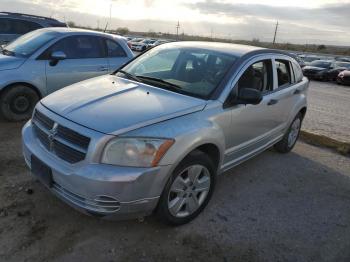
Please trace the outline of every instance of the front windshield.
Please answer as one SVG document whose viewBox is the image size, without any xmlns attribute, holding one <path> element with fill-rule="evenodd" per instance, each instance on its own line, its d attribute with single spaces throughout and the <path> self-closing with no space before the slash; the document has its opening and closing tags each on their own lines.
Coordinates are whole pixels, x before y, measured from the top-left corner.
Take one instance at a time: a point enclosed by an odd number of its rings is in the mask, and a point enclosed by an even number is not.
<svg viewBox="0 0 350 262">
<path fill-rule="evenodd" d="M 192 96 L 203 98 L 207 98 L 218 85 L 237 58 L 232 55 L 211 50 L 196 48 L 188 48 L 165 45 L 161 45 L 151 50 L 140 56 L 122 69 L 122 72 L 117 73 L 118 76 L 126 77 L 126 72 L 129 76 L 136 76 L 136 79 L 160 88 L 165 88 L 163 84 L 168 84 L 174 87 L 172 91 Z"/>
<path fill-rule="evenodd" d="M 324 61 L 320 61 L 320 60 L 318 61 L 314 61 L 310 63 L 310 66 L 318 67 L 323 68 L 328 68 L 331 64 L 331 62 Z"/>
<path fill-rule="evenodd" d="M 58 36 L 57 32 L 37 30 L 32 32 L 31 32 L 24 35 L 18 38 L 17 39 L 6 46 L 3 51 L 4 54 L 10 54 L 15 56 L 24 57 L 28 57 L 31 55 L 45 44 L 52 40 Z"/>
</svg>

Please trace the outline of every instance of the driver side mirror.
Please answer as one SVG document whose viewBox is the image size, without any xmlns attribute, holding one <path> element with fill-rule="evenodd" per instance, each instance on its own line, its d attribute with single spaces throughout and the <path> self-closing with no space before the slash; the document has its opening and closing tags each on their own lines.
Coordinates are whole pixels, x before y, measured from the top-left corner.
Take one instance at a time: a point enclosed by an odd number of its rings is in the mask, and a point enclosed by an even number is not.
<svg viewBox="0 0 350 262">
<path fill-rule="evenodd" d="M 250 104 L 255 105 L 259 104 L 262 100 L 263 99 L 262 94 L 262 92 L 258 90 L 250 88 L 243 88 L 239 90 L 238 95 L 236 101 L 237 104 Z"/>
<path fill-rule="evenodd" d="M 242 104 L 259 105 L 262 100 L 262 95 L 261 91 L 251 88 L 243 88 L 239 90 L 237 99 L 238 104 Z"/>
<path fill-rule="evenodd" d="M 226 108 L 230 107 L 234 105 L 242 104 L 246 105 L 249 104 L 256 105 L 260 103 L 262 101 L 263 97 L 262 92 L 258 90 L 250 88 L 241 88 L 238 93 L 238 96 L 236 93 L 236 88 L 234 88 L 231 92 L 229 96 L 224 104 L 224 108 Z"/>
<path fill-rule="evenodd" d="M 60 51 L 56 51 L 52 53 L 50 57 L 51 59 L 50 64 L 51 66 L 55 66 L 59 61 L 64 60 L 67 58 L 66 54 L 64 52 Z"/>
</svg>

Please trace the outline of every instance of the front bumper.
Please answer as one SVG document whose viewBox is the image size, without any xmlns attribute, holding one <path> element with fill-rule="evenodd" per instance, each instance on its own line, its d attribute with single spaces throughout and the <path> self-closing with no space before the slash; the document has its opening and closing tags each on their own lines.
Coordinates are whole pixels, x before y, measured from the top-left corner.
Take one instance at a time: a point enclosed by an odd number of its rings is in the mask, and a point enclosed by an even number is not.
<svg viewBox="0 0 350 262">
<path fill-rule="evenodd" d="M 304 76 L 308 77 L 310 79 L 317 80 L 321 80 L 325 79 L 325 75 L 324 74 L 314 73 L 304 73 Z"/>
<path fill-rule="evenodd" d="M 350 77 L 346 77 L 340 78 L 342 77 L 337 77 L 336 82 L 337 80 L 337 83 L 344 85 L 350 85 Z"/>
<path fill-rule="evenodd" d="M 144 168 L 122 167 L 107 165 L 95 162 L 88 158 L 76 164 L 70 164 L 64 161 L 53 154 L 44 147 L 36 136 L 30 120 L 23 128 L 22 132 L 23 146 L 23 154 L 27 164 L 31 169 L 31 159 L 32 155 L 39 159 L 51 169 L 53 182 L 49 190 L 62 200 L 79 211 L 91 215 L 96 215 L 108 219 L 124 219 L 149 215 L 156 208 L 159 198 L 168 178 L 170 172 L 171 166 L 161 166 L 153 168 Z"/>
</svg>

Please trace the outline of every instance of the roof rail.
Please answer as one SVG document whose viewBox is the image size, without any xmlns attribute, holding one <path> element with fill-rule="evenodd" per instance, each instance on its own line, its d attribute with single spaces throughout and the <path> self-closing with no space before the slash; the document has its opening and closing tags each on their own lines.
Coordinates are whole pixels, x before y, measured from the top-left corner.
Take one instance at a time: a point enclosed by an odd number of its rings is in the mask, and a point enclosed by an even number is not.
<svg viewBox="0 0 350 262">
<path fill-rule="evenodd" d="M 19 16 L 32 18 L 36 18 L 40 19 L 53 21 L 58 22 L 60 22 L 57 19 L 41 16 L 34 15 L 22 13 L 8 12 L 4 12 L 0 11 L 0 14 L 14 15 Z"/>
</svg>

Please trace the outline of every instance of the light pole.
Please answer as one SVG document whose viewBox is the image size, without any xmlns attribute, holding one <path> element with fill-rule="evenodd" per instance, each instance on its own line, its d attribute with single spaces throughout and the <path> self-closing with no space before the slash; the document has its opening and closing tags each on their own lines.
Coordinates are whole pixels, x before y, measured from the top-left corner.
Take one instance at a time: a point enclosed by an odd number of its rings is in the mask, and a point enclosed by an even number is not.
<svg viewBox="0 0 350 262">
<path fill-rule="evenodd" d="M 273 42 L 273 46 L 274 45 L 276 41 L 277 32 L 279 24 L 277 20 L 274 36 Z"/>
<path fill-rule="evenodd" d="M 179 40 L 179 33 L 180 25 L 179 20 L 176 26 L 177 34 L 177 40 Z"/>
</svg>

